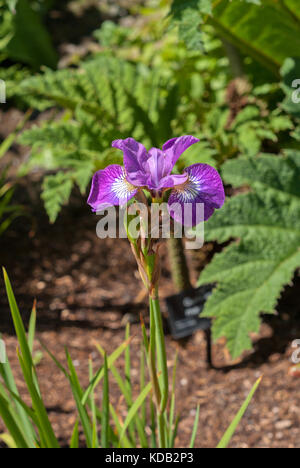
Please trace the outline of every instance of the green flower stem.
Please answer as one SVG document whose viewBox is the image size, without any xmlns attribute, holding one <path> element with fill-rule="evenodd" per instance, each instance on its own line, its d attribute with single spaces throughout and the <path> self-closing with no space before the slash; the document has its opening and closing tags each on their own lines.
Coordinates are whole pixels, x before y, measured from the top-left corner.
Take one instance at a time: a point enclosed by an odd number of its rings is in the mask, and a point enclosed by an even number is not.
<svg viewBox="0 0 300 468">
<path fill-rule="evenodd" d="M 169 394 L 168 379 L 167 359 L 165 345 L 165 340 L 164 336 L 162 319 L 158 297 L 156 292 L 156 297 L 150 299 L 152 306 L 155 323 L 156 335 L 156 342 L 158 362 L 158 366 L 159 370 L 162 374 L 160 379 L 162 383 L 161 386 L 161 399 L 160 410 L 162 414 L 167 406 Z"/>
<path fill-rule="evenodd" d="M 154 403 L 156 408 L 157 422 L 159 445 L 160 448 L 166 448 L 164 418 L 161 412 L 161 395 L 160 388 L 157 375 L 156 360 L 156 324 L 154 314 L 154 310 L 151 297 L 149 302 L 150 306 L 150 331 L 149 354 L 149 369 L 153 390 L 153 395 Z"/>
<path fill-rule="evenodd" d="M 160 390 L 157 374 L 156 363 L 156 328 L 154 314 L 151 300 L 149 301 L 150 309 L 150 332 L 149 355 L 149 360 L 150 376 L 152 383 L 153 388 L 153 392 L 156 408 L 160 408 L 161 399 L 161 395 Z"/>
<path fill-rule="evenodd" d="M 150 334 L 149 357 L 149 367 L 151 379 L 153 387 L 154 400 L 156 408 L 159 443 L 160 448 L 166 448 L 166 423 L 165 412 L 168 401 L 168 374 L 165 344 L 159 301 L 157 291 L 154 297 L 150 296 Z M 157 375 L 156 355 L 157 355 L 158 367 L 161 376 L 159 377 L 160 383 L 159 383 Z"/>
</svg>

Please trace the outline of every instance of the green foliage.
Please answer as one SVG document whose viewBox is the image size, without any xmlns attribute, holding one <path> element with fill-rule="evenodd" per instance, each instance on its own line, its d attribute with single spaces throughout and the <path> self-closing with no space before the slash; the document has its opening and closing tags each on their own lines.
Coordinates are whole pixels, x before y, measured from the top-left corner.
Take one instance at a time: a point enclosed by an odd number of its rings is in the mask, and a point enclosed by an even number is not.
<svg viewBox="0 0 300 468">
<path fill-rule="evenodd" d="M 52 176 L 45 181 L 43 195 L 48 213 L 52 221 L 56 218 L 61 205 L 67 198 L 75 182 L 83 193 L 94 170 L 105 167 L 109 162 L 121 162 L 120 154 L 110 148 L 112 140 L 121 137 L 132 136 L 143 141 L 148 146 L 159 146 L 172 134 L 171 121 L 175 116 L 177 108 L 177 86 L 170 83 L 156 71 L 151 72 L 147 67 L 139 67 L 118 59 L 100 55 L 94 59 L 83 64 L 77 69 L 54 72 L 48 71 L 43 75 L 25 80 L 19 88 L 19 95 L 41 111 L 56 105 L 68 110 L 59 121 L 48 122 L 41 127 L 35 127 L 24 132 L 20 140 L 22 144 L 32 146 L 33 152 L 27 170 L 34 165 L 42 166 L 49 170 L 62 170 L 64 174 L 58 177 Z M 61 183 L 64 190 L 57 192 L 55 199 L 51 201 L 52 194 Z"/>
<path fill-rule="evenodd" d="M 150 67 L 142 63 L 135 64 L 106 52 L 99 54 L 79 64 L 78 68 L 55 71 L 48 70 L 43 74 L 24 80 L 19 86 L 17 92 L 19 98 L 41 111 L 55 107 L 66 112 L 53 115 L 53 119 L 44 123 L 41 127 L 33 127 L 22 135 L 20 142 L 33 148 L 28 166 L 22 168 L 22 173 L 36 166 L 42 167 L 49 171 L 62 171 L 63 175 L 56 177 L 52 175 L 45 180 L 43 196 L 51 222 L 55 220 L 61 207 L 66 202 L 74 183 L 84 193 L 94 170 L 103 168 L 110 163 L 122 163 L 121 154 L 111 148 L 111 140 L 131 136 L 144 143 L 146 147 L 161 146 L 171 135 L 192 134 L 200 138 L 202 144 L 189 149 L 178 162 L 179 170 L 199 160 L 213 165 L 218 164 L 243 152 L 252 155 L 259 151 L 267 139 L 279 144 L 279 133 L 293 127 L 291 120 L 278 109 L 267 112 L 267 99 L 274 94 L 272 86 L 254 87 L 246 97 L 247 106 L 237 115 L 231 118 L 226 96 L 226 82 L 229 76 L 228 63 L 218 56 L 221 42 L 210 40 L 209 44 L 214 54 L 211 58 L 189 55 L 183 50 L 176 51 L 174 58 Z M 62 190 L 58 190 L 53 200 L 52 195 L 62 182 Z M 216 75 L 215 81 L 211 80 L 211 75 Z M 166 44 L 166 50 L 174 50 Z M 273 88 L 278 92 L 278 85 Z"/>
<path fill-rule="evenodd" d="M 248 193 L 238 195 L 228 200 L 223 208 L 206 223 L 206 239 L 224 242 L 237 237 L 239 242 L 232 243 L 219 254 L 217 254 L 201 275 L 199 284 L 218 282 L 217 287 L 207 302 L 204 313 L 208 317 L 215 317 L 213 332 L 215 339 L 225 335 L 228 347 L 233 357 L 237 357 L 245 350 L 251 348 L 250 332 L 258 332 L 260 323 L 259 313 L 273 313 L 280 293 L 285 285 L 289 283 L 300 263 L 300 152 L 288 151 L 284 156 L 268 155 L 264 154 L 254 158 L 241 158 L 225 163 L 222 169 L 224 180 L 235 187 L 249 185 L 252 190 Z"/>
<path fill-rule="evenodd" d="M 281 74 L 283 79 L 282 88 L 285 94 L 286 94 L 286 98 L 283 104 L 284 109 L 290 114 L 299 119 L 300 117 L 300 58 L 288 58 L 284 63 L 281 69 Z"/>
<path fill-rule="evenodd" d="M 200 50 L 203 46 L 202 34 L 199 26 L 203 24 L 204 19 L 204 15 L 212 15 L 212 0 L 191 0 L 187 1 L 177 0 L 173 0 L 170 13 L 172 16 L 174 21 L 179 24 L 179 35 L 182 40 L 184 40 L 188 48 L 192 50 Z"/>
<path fill-rule="evenodd" d="M 231 0 L 222 0 L 215 3 L 211 12 L 209 11 L 211 2 L 207 0 L 189 0 L 182 2 L 174 0 L 171 8 L 172 20 L 179 24 L 179 30 L 181 37 L 186 43 L 188 47 L 194 47 L 198 50 L 201 40 L 201 34 L 202 26 L 199 31 L 199 26 L 206 22 L 212 25 L 222 37 L 241 49 L 243 53 L 250 56 L 259 61 L 274 72 L 278 74 L 278 69 L 285 59 L 290 56 L 300 57 L 300 41 L 299 35 L 300 21 L 298 10 L 298 5 L 296 1 L 283 0 L 277 3 L 272 0 L 251 1 Z"/>
<path fill-rule="evenodd" d="M 12 199 L 14 192 L 14 187 L 10 184 L 5 181 L 6 171 L 3 171 L 0 177 L 0 236 L 6 231 L 14 220 L 15 219 L 23 214 L 24 214 L 24 208 L 21 206 L 12 203 Z"/>
<path fill-rule="evenodd" d="M 57 55 L 53 48 L 49 34 L 42 23 L 40 15 L 32 6 L 30 0 L 19 0 L 16 2 L 8 2 L 0 0 L 0 14 L 2 18 L 2 22 L 0 26 L 0 38 L 1 50 L 0 61 L 7 58 L 27 64 L 36 69 L 43 65 L 55 68 L 57 63 Z"/>
<path fill-rule="evenodd" d="M 121 26 L 112 21 L 106 20 L 108 21 L 104 21 L 100 29 L 96 30 L 93 35 L 99 41 L 102 46 L 107 47 L 120 46 L 124 46 L 124 41 L 126 41 L 131 30 L 127 28 Z"/>
<path fill-rule="evenodd" d="M 155 424 L 147 425 L 147 408 L 150 401 L 152 386 L 151 382 L 146 385 L 143 378 L 141 382 L 142 386 L 137 397 L 133 399 L 133 388 L 131 380 L 126 377 L 131 370 L 126 368 L 130 362 L 130 337 L 108 357 L 101 346 L 97 346 L 99 352 L 104 359 L 104 364 L 94 373 L 92 359 L 88 362 L 89 385 L 85 392 L 82 387 L 70 354 L 66 350 L 67 367 L 65 368 L 53 355 L 42 342 L 41 344 L 69 383 L 76 406 L 78 415 L 70 440 L 70 448 L 79 448 L 79 426 L 83 428 L 84 442 L 85 446 L 89 448 L 100 448 L 112 447 L 116 448 L 157 447 L 151 442 L 156 440 L 157 429 Z M 17 387 L 8 358 L 5 363 L 0 363 L 0 415 L 8 432 L 0 435 L 0 439 L 10 448 L 60 448 L 59 444 L 49 419 L 40 389 L 37 374 L 36 365 L 33 355 L 36 321 L 36 312 L 34 306 L 27 333 L 7 274 L 4 269 L 4 280 L 12 318 L 18 341 L 18 357 L 20 365 L 20 372 L 23 377 L 25 386 L 31 399 L 31 405 L 25 402 Z M 115 380 L 127 404 L 127 415 L 124 421 L 110 401 L 109 382 L 112 376 Z M 237 426 L 250 402 L 257 387 L 258 381 L 251 391 L 226 433 L 226 440 L 222 439 L 222 446 L 227 446 Z M 168 434 L 166 447 L 173 448 L 177 431 L 178 420 L 173 427 L 173 417 L 169 418 L 164 414 L 166 423 L 170 420 L 171 426 L 167 428 Z M 127 354 L 124 372 L 124 378 L 115 366 L 115 362 L 124 352 Z M 144 343 L 141 347 L 141 352 L 143 356 L 148 354 L 148 340 L 144 325 L 142 324 Z M 198 409 L 192 435 L 191 445 L 194 446 L 199 416 Z M 145 375 L 145 359 L 142 358 L 140 371 L 141 375 Z M 172 400 L 175 405 L 175 384 L 173 383 Z M 98 403 L 97 395 L 102 395 L 102 404 Z M 147 427 L 151 427 L 151 435 L 148 435 Z M 102 388 L 97 389 L 102 379 Z M 130 331 L 128 326 L 128 336 Z"/>
</svg>

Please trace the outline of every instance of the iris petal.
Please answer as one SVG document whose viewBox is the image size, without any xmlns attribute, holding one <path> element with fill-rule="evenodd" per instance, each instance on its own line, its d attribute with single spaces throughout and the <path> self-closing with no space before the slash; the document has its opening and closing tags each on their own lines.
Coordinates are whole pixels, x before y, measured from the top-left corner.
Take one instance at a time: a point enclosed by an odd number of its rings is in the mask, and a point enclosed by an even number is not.
<svg viewBox="0 0 300 468">
<path fill-rule="evenodd" d="M 185 172 L 188 176 L 187 181 L 183 184 L 173 188 L 168 202 L 170 215 L 179 223 L 189 226 L 194 226 L 198 224 L 202 221 L 205 221 L 211 217 L 214 211 L 222 206 L 225 200 L 225 196 L 223 184 L 219 173 L 212 167 L 206 164 L 196 164 L 187 168 Z M 203 213 L 201 210 L 200 204 L 203 204 Z M 202 213 L 202 219 L 199 218 Z"/>
<path fill-rule="evenodd" d="M 199 142 L 199 139 L 194 137 L 190 135 L 187 135 L 169 140 L 164 144 L 162 149 L 165 154 L 167 159 L 169 160 L 169 164 L 172 166 L 172 170 L 177 161 L 183 152 L 189 148 L 192 145 Z"/>
<path fill-rule="evenodd" d="M 96 172 L 93 177 L 90 194 L 88 200 L 88 204 L 92 207 L 93 211 L 97 211 L 103 209 L 108 206 L 117 205 L 125 205 L 129 200 L 135 196 L 137 192 L 137 188 L 128 182 L 125 168 L 118 165 L 109 165 L 106 169 Z"/>
<path fill-rule="evenodd" d="M 123 151 L 124 159 L 124 164 L 127 174 L 127 180 L 131 183 L 137 186 L 144 186 L 147 179 L 145 170 L 145 166 L 149 157 L 147 151 L 143 145 L 132 138 L 128 138 L 123 140 L 119 139 L 112 142 L 112 146 L 119 149 Z"/>
</svg>

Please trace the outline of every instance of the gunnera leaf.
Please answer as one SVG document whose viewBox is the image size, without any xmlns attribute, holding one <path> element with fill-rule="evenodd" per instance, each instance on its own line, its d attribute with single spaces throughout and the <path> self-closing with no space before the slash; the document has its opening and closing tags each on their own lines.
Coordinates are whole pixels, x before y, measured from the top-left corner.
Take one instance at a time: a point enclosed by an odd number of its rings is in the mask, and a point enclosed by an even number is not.
<svg viewBox="0 0 300 468">
<path fill-rule="evenodd" d="M 220 210 L 206 223 L 205 230 L 206 240 L 216 240 L 221 243 L 232 239 L 236 239 L 220 253 L 216 255 L 200 276 L 199 285 L 213 282 L 218 284 L 206 304 L 203 316 L 214 317 L 213 330 L 214 340 L 225 335 L 229 351 L 234 359 L 245 350 L 252 348 L 249 332 L 259 332 L 261 313 L 273 313 L 282 290 L 290 281 L 300 264 L 300 152 L 289 150 L 282 156 L 265 154 L 252 158 L 242 158 L 226 162 L 223 167 L 223 177 L 226 183 L 232 184 L 234 187 L 249 186 L 249 191 L 230 198 Z"/>
</svg>

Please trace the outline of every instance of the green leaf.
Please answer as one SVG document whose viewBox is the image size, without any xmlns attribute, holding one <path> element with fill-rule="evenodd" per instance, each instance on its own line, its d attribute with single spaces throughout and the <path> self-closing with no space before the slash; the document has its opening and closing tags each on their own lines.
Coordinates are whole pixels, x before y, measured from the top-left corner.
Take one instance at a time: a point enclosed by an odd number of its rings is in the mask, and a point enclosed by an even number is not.
<svg viewBox="0 0 300 468">
<path fill-rule="evenodd" d="M 23 407 L 23 403 L 18 401 L 19 394 L 11 368 L 9 361 L 0 364 L 0 374 L 2 377 L 7 390 L 12 394 L 16 395 L 14 407 L 14 417 L 21 431 L 25 440 L 26 440 L 31 448 L 34 448 L 36 444 L 35 445 L 36 436 L 35 431 L 27 414 Z M 0 385 L 0 392 L 4 396 L 4 392 L 1 382 Z"/>
<path fill-rule="evenodd" d="M 237 428 L 237 427 L 245 413 L 255 393 L 261 381 L 262 377 L 260 377 L 256 382 L 252 388 L 249 394 L 232 422 L 219 443 L 217 447 L 218 448 L 226 448 L 228 445 Z"/>
<path fill-rule="evenodd" d="M 87 447 L 92 449 L 93 437 L 93 433 L 90 418 L 86 409 L 81 402 L 83 392 L 81 387 L 79 381 L 73 362 L 70 355 L 66 349 L 66 355 L 70 374 L 69 378 L 70 384 L 72 391 L 76 404 L 80 419 L 84 432 L 86 439 Z"/>
<path fill-rule="evenodd" d="M 13 437 L 9 434 L 7 433 L 2 433 L 4 434 L 0 434 L 0 440 L 1 440 L 6 444 L 8 448 L 14 449 L 18 448 L 15 442 Z"/>
<path fill-rule="evenodd" d="M 120 435 L 122 431 L 123 423 L 121 420 L 120 416 L 117 413 L 111 403 L 110 405 L 110 412 L 115 424 L 118 436 L 119 435 Z M 135 447 L 133 445 L 125 435 L 122 440 L 120 440 L 119 444 L 121 448 L 131 448 Z"/>
<path fill-rule="evenodd" d="M 205 22 L 210 23 L 221 36 L 239 48 L 246 54 L 257 60 L 277 74 L 279 68 L 287 57 L 293 56 L 300 57 L 300 25 L 298 9 L 299 5 L 294 0 L 277 2 L 270 0 L 264 0 L 260 1 L 252 0 L 247 1 L 235 0 L 230 1 L 224 0 L 213 2 L 213 7 L 211 13 L 211 1 L 207 0 L 174 0 L 171 7 L 172 20 L 178 23 L 180 36 L 186 43 L 189 48 L 197 49 L 201 46 L 202 38 L 200 27 Z M 267 23 L 264 18 L 268 18 Z"/>
<path fill-rule="evenodd" d="M 246 54 L 251 56 L 265 65 L 276 73 L 286 58 L 290 56 L 300 56 L 300 22 L 295 21 L 293 15 L 295 8 L 294 6 L 291 11 L 287 10 L 283 2 L 275 2 L 272 0 L 263 0 L 260 5 L 243 2 L 239 0 L 233 0 L 231 3 L 226 0 L 222 0 L 217 2 L 209 21 L 223 37 L 231 42 L 239 48 Z M 264 18 L 268 18 L 267 23 Z"/>
<path fill-rule="evenodd" d="M 104 369 L 105 368 L 101 367 L 96 374 L 86 390 L 82 398 L 82 404 L 86 404 L 87 401 L 90 394 L 95 388 L 97 386 L 104 376 Z M 108 367 L 109 369 L 125 350 L 129 344 L 131 340 L 131 338 L 121 344 L 108 358 Z M 102 350 L 101 346 L 96 346 L 99 350 L 99 351 L 102 356 Z"/>
<path fill-rule="evenodd" d="M 109 368 L 115 379 L 125 399 L 128 409 L 132 406 L 133 402 L 131 391 L 131 387 L 132 386 L 128 387 L 127 380 L 123 380 L 119 372 L 113 364 L 110 364 Z M 148 447 L 147 439 L 145 433 L 146 419 L 146 415 L 144 415 L 144 421 L 136 414 L 135 422 L 140 440 L 142 449 Z M 101 353 L 104 358 L 105 352 L 101 345 L 97 344 L 97 348 Z M 141 408 L 142 412 L 146 410 L 145 401 Z M 142 385 L 140 386 L 141 390 L 145 387 L 145 383 L 141 380 Z M 129 340 L 129 326 L 126 334 Z M 135 436 L 133 440 L 136 440 Z"/>
<path fill-rule="evenodd" d="M 151 381 L 142 391 L 137 398 L 131 407 L 124 422 L 120 436 L 120 441 L 122 440 L 130 423 L 133 421 L 136 414 L 138 412 L 144 401 L 146 399 L 152 388 L 152 386 Z"/>
<path fill-rule="evenodd" d="M 34 302 L 34 303 L 30 317 L 29 325 L 28 330 L 28 343 L 31 354 L 32 354 L 33 350 L 34 341 L 36 326 L 36 302 Z"/>
<path fill-rule="evenodd" d="M 9 406 L 6 400 L 0 395 L 0 414 L 9 432 L 13 438 L 14 442 L 17 446 L 19 448 L 29 448 L 19 428 L 14 419 L 14 417 L 10 410 Z"/>
<path fill-rule="evenodd" d="M 32 373 L 33 364 L 30 349 L 28 344 L 25 330 L 21 316 L 15 298 L 11 285 L 9 278 L 5 269 L 3 267 L 3 272 L 5 285 L 11 313 L 13 320 L 14 326 L 18 339 L 23 358 L 24 358 L 24 362 L 30 374 Z"/>
<path fill-rule="evenodd" d="M 7 43 L 6 50 L 10 58 L 18 61 L 27 63 L 36 68 L 38 68 L 42 65 L 48 66 L 51 68 L 55 68 L 57 63 L 57 54 L 53 48 L 49 34 L 42 24 L 39 16 L 30 5 L 29 0 L 18 0 L 16 7 L 16 12 L 13 16 L 12 26 L 13 28 L 12 39 Z"/>
<path fill-rule="evenodd" d="M 18 356 L 23 375 L 30 395 L 32 400 L 32 405 L 35 412 L 38 423 L 37 425 L 39 432 L 41 440 L 41 444 L 43 448 L 60 448 L 49 420 L 45 406 L 39 392 L 39 390 L 36 385 L 36 380 L 33 376 L 25 359 L 23 359 L 22 355 L 18 353 Z"/>
<path fill-rule="evenodd" d="M 49 217 L 50 222 L 54 223 L 62 206 L 68 201 L 70 196 L 73 185 L 72 176 L 68 173 L 58 172 L 57 174 L 45 177 L 43 184 L 43 189 L 42 198 L 45 204 L 45 207 Z"/>
<path fill-rule="evenodd" d="M 109 390 L 108 367 L 107 356 L 105 353 L 104 360 L 104 376 L 103 381 L 102 404 L 102 412 L 101 435 L 101 444 L 102 448 L 109 448 L 109 437 L 108 439 L 109 433 Z"/>
<path fill-rule="evenodd" d="M 174 21 L 179 24 L 179 36 L 186 44 L 189 50 L 201 50 L 203 47 L 203 42 L 202 33 L 200 29 L 200 25 L 203 24 L 203 15 L 212 13 L 212 0 L 191 0 L 187 1 L 181 0 L 173 0 L 170 13 Z"/>
<path fill-rule="evenodd" d="M 93 391 L 90 398 L 91 402 L 90 408 L 91 406 L 92 420 L 93 436 L 93 440 L 92 447 L 95 448 L 99 448 L 98 434 L 97 421 L 96 401 L 95 400 L 95 392 Z M 89 378 L 91 382 L 93 379 L 93 365 L 92 358 L 89 358 Z"/>
<path fill-rule="evenodd" d="M 74 426 L 70 443 L 70 448 L 73 449 L 78 449 L 79 447 L 79 421 L 77 420 Z"/>
<path fill-rule="evenodd" d="M 286 95 L 286 98 L 283 103 L 284 110 L 295 117 L 300 118 L 300 58 L 288 58 L 284 63 L 281 69 L 281 73 L 283 80 L 282 84 L 282 88 Z"/>
<path fill-rule="evenodd" d="M 194 448 L 196 436 L 197 436 L 198 427 L 199 423 L 200 405 L 198 405 L 197 408 L 195 416 L 195 419 L 192 433 L 190 445 L 190 448 Z"/>
<path fill-rule="evenodd" d="M 224 180 L 236 187 L 247 184 L 252 188 L 251 192 L 238 195 L 228 200 L 222 209 L 216 213 L 206 224 L 206 240 L 215 240 L 225 242 L 233 238 L 239 238 L 238 242 L 232 243 L 219 254 L 217 254 L 201 275 L 199 284 L 213 283 L 219 284 L 205 305 L 204 316 L 216 318 L 213 324 L 213 335 L 215 339 L 225 335 L 230 353 L 235 358 L 245 350 L 251 348 L 250 332 L 258 332 L 260 324 L 260 312 L 273 313 L 283 287 L 289 283 L 300 263 L 300 152 L 288 151 L 285 156 L 263 155 L 253 158 L 240 158 L 226 163 L 223 167 Z"/>
</svg>

